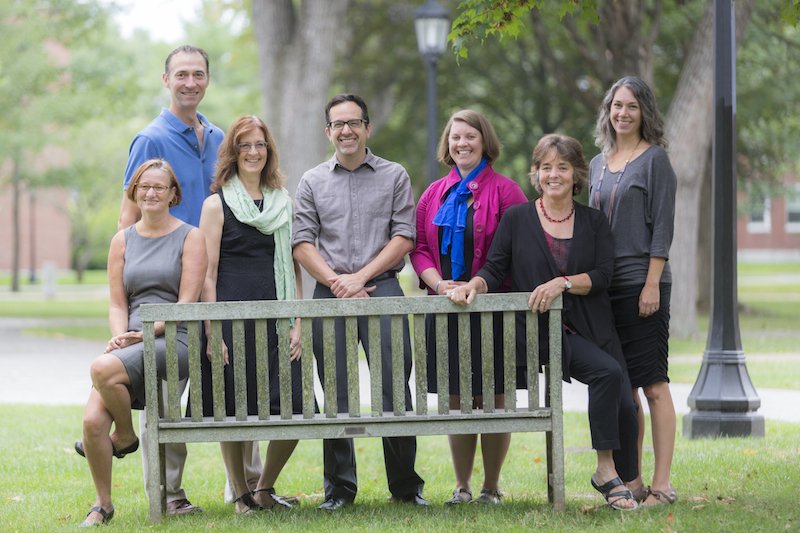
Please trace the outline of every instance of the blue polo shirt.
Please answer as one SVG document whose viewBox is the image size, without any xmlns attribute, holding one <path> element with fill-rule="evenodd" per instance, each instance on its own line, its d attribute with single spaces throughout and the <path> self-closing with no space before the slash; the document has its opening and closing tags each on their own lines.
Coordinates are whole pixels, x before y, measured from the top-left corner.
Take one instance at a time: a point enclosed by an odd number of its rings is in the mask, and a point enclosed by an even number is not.
<svg viewBox="0 0 800 533">
<path fill-rule="evenodd" d="M 161 114 L 136 135 L 130 146 L 129 156 L 124 179 L 124 190 L 128 189 L 133 176 L 140 165 L 149 159 L 161 158 L 167 161 L 173 168 L 181 188 L 182 200 L 180 204 L 170 209 L 170 213 L 177 218 L 194 226 L 198 226 L 203 203 L 205 199 L 210 193 L 210 186 L 213 181 L 218 148 L 224 138 L 224 132 L 212 124 L 201 114 L 197 113 L 198 118 L 204 126 L 204 141 L 201 151 L 194 128 L 187 125 L 166 108 L 162 108 Z"/>
</svg>

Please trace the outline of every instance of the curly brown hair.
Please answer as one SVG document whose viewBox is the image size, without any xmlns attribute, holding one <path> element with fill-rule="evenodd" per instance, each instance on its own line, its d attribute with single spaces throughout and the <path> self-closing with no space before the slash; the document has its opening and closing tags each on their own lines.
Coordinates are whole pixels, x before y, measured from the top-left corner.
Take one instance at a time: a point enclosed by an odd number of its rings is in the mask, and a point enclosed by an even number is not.
<svg viewBox="0 0 800 533">
<path fill-rule="evenodd" d="M 265 123 L 254 115 L 240 117 L 229 129 L 223 142 L 219 147 L 216 168 L 216 177 L 210 188 L 212 192 L 216 192 L 226 185 L 238 171 L 238 160 L 240 153 L 238 145 L 242 137 L 255 129 L 261 130 L 267 143 L 267 161 L 261 173 L 260 188 L 278 189 L 286 182 L 286 178 L 279 168 L 279 157 L 275 143 Z"/>
</svg>

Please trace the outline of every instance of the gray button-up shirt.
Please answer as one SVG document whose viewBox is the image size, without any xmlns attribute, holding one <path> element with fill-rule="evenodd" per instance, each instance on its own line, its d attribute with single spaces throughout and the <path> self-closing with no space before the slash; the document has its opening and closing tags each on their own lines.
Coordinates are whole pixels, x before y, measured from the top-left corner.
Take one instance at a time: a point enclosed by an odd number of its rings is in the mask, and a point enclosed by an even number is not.
<svg viewBox="0 0 800 533">
<path fill-rule="evenodd" d="M 306 241 L 317 246 L 321 256 L 337 274 L 351 274 L 360 270 L 377 256 L 393 237 L 400 236 L 415 240 L 415 209 L 409 176 L 401 165 L 376 156 L 367 148 L 367 156 L 358 168 L 351 171 L 340 165 L 336 156 L 305 173 L 298 186 L 295 201 L 296 218 L 293 224 L 292 247 Z M 388 271 L 400 271 L 405 263 L 403 259 Z"/>
</svg>

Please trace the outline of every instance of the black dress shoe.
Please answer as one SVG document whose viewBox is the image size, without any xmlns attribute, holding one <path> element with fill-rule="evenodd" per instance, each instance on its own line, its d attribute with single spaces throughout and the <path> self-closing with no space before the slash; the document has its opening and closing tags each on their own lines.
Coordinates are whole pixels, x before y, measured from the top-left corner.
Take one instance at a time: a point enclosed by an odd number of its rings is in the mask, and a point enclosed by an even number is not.
<svg viewBox="0 0 800 533">
<path fill-rule="evenodd" d="M 397 502 L 410 503 L 414 505 L 421 506 L 427 506 L 432 505 L 419 493 L 413 492 L 405 495 L 401 497 L 394 496 L 390 499 Z"/>
<path fill-rule="evenodd" d="M 318 510 L 323 510 L 331 512 L 335 511 L 351 503 L 345 499 L 334 496 L 327 496 L 325 500 L 322 504 L 317 507 Z"/>
</svg>

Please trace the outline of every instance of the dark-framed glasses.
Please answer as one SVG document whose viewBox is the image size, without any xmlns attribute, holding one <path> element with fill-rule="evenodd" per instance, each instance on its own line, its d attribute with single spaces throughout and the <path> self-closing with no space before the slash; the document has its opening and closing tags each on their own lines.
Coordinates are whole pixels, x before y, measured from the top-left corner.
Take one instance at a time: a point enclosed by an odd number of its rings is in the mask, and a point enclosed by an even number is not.
<svg viewBox="0 0 800 533">
<path fill-rule="evenodd" d="M 333 121 L 328 123 L 327 127 L 335 131 L 343 129 L 345 124 L 349 126 L 352 131 L 358 128 L 363 124 L 369 124 L 365 119 L 353 119 L 345 121 Z"/>
<path fill-rule="evenodd" d="M 137 184 L 136 186 L 139 191 L 145 194 L 152 188 L 156 194 L 162 194 L 167 191 L 170 187 L 161 185 L 152 186 L 148 184 Z"/>
<path fill-rule="evenodd" d="M 269 143 L 261 141 L 263 142 L 251 143 L 240 143 L 237 145 L 240 152 L 248 152 L 254 147 L 257 151 L 261 152 L 266 151 L 268 144 Z"/>
</svg>

